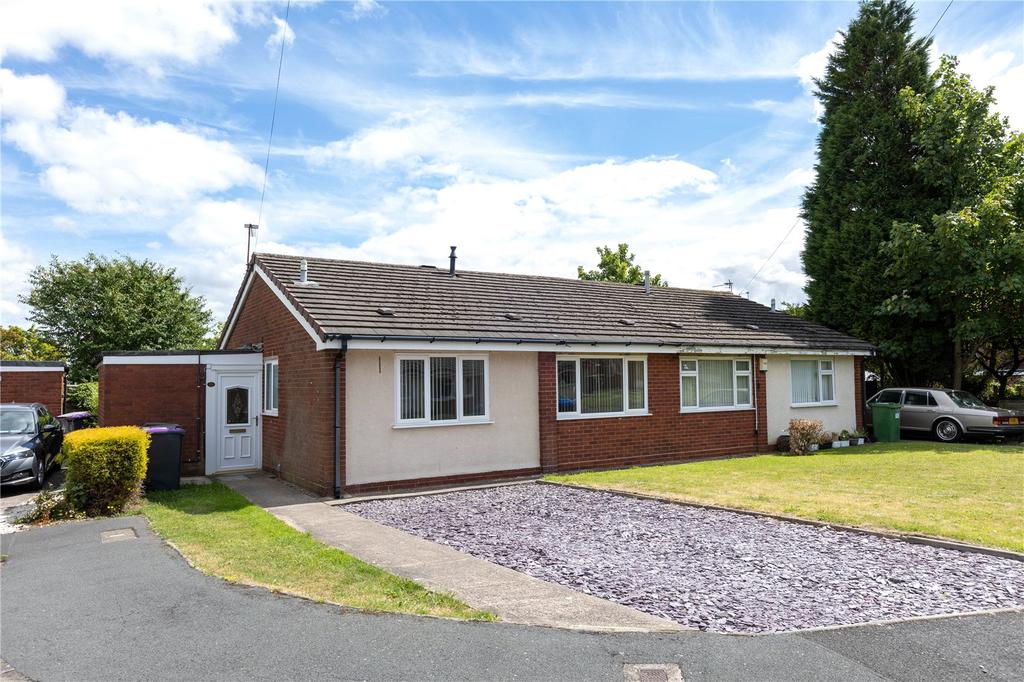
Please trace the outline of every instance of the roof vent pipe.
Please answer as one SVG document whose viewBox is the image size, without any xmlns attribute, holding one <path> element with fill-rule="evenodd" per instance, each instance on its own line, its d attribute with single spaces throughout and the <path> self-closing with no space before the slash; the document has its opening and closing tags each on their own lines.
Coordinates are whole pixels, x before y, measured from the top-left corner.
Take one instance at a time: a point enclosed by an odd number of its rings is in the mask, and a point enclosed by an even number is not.
<svg viewBox="0 0 1024 682">
<path fill-rule="evenodd" d="M 651 295 L 651 286 L 650 271 L 645 269 L 644 274 L 644 287 L 645 295 Z"/>
<path fill-rule="evenodd" d="M 302 259 L 300 262 L 299 283 L 304 284 L 308 283 L 308 264 L 306 259 Z"/>
<path fill-rule="evenodd" d="M 771 310 L 775 311 L 776 309 L 776 299 L 773 297 L 771 300 Z"/>
<path fill-rule="evenodd" d="M 454 277 L 456 270 L 456 246 L 451 246 L 450 248 L 451 250 L 449 258 L 450 259 L 449 272 L 449 276 Z"/>
</svg>

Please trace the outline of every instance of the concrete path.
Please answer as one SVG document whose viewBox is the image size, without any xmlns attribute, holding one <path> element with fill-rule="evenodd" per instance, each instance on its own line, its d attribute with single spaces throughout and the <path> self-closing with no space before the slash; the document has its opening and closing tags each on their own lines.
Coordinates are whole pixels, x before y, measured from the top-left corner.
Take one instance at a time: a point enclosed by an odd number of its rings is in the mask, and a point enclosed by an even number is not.
<svg viewBox="0 0 1024 682">
<path fill-rule="evenodd" d="M 313 497 L 303 491 L 262 474 L 221 478 L 222 482 L 295 528 L 309 533 L 319 541 L 338 548 L 393 573 L 413 580 L 433 590 L 452 594 L 470 606 L 488 611 L 511 623 L 607 632 L 672 632 L 686 629 L 680 624 L 529 576 L 349 513 L 334 499 Z"/>
<path fill-rule="evenodd" d="M 122 680 L 555 680 L 623 681 L 632 664 L 675 664 L 688 682 L 707 680 L 1019 680 L 1024 664 L 1024 618 L 1017 612 L 815 632 L 750 637 L 689 631 L 676 633 L 591 633 L 497 623 L 472 623 L 421 617 L 369 614 L 274 594 L 262 589 L 233 585 L 193 570 L 152 532 L 141 517 L 125 517 L 52 526 L 0 537 L 7 561 L 0 565 L 0 655 L 16 671 L 33 680 L 117 681 Z"/>
</svg>

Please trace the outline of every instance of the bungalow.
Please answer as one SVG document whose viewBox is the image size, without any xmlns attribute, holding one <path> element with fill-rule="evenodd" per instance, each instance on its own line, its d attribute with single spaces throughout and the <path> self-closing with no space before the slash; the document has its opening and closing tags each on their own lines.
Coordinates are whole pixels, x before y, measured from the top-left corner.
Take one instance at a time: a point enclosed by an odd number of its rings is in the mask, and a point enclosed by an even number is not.
<svg viewBox="0 0 1024 682">
<path fill-rule="evenodd" d="M 656 463 L 770 450 L 793 417 L 820 419 L 830 431 L 863 426 L 863 358 L 874 353 L 871 344 L 768 308 L 732 293 L 457 270 L 453 251 L 450 267 L 394 265 L 255 253 L 228 317 L 217 353 L 167 356 L 107 355 L 101 366 L 101 418 L 106 423 L 130 423 L 111 387 L 140 363 L 155 371 L 164 361 L 186 365 L 183 382 L 199 394 L 181 405 L 193 405 L 205 436 L 196 439 L 195 458 L 207 474 L 258 467 L 320 493 L 337 495 L 531 475 L 547 472 Z M 136 373 L 131 404 L 160 405 L 172 388 Z M 148 421 L 169 418 L 149 412 Z"/>
</svg>

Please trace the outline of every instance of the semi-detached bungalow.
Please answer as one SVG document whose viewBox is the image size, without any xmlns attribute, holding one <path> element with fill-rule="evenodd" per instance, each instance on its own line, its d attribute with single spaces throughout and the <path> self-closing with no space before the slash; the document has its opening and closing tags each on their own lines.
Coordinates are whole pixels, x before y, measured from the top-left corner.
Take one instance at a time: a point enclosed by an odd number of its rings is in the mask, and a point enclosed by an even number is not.
<svg viewBox="0 0 1024 682">
<path fill-rule="evenodd" d="M 261 467 L 318 493 L 337 495 L 531 475 L 548 472 L 666 462 L 770 450 L 793 418 L 815 418 L 834 431 L 863 427 L 863 359 L 874 351 L 870 344 L 729 293 L 473 271 L 424 267 L 255 254 L 228 318 L 217 353 L 106 354 L 101 365 L 101 419 L 107 424 L 158 420 L 195 421 L 198 434 L 186 448 L 191 465 L 208 474 Z M 178 408 L 155 414 L 180 384 L 189 387 Z M 118 386 L 134 384 L 130 401 Z"/>
</svg>

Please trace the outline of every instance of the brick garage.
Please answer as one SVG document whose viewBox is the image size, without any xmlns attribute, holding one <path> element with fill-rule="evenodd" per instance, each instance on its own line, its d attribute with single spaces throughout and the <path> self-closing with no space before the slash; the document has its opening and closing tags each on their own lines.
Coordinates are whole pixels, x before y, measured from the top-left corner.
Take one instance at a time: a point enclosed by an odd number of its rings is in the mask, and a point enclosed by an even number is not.
<svg viewBox="0 0 1024 682">
<path fill-rule="evenodd" d="M 61 362 L 11 361 L 0 361 L 0 403 L 43 403 L 51 414 L 58 415 L 64 411 L 65 375 L 65 365 Z"/>
</svg>

